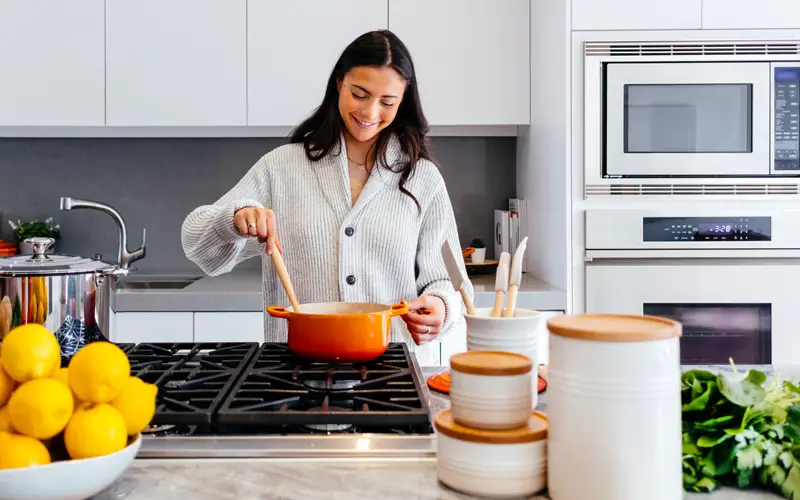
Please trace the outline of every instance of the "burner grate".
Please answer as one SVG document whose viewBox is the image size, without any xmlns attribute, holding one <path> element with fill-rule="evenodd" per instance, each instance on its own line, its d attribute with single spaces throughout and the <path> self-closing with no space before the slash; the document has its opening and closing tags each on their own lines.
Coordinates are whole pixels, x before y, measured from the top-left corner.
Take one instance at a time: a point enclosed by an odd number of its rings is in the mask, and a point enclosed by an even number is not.
<svg viewBox="0 0 800 500">
<path fill-rule="evenodd" d="M 236 381 L 242 370 L 258 350 L 258 343 L 177 343 L 173 344 L 148 343 L 136 345 L 128 349 L 127 354 L 131 364 L 131 374 L 158 386 L 157 409 L 150 425 L 211 425 L 215 412 Z"/>
<path fill-rule="evenodd" d="M 392 343 L 383 356 L 364 364 L 341 364 L 315 363 L 301 359 L 290 352 L 287 345 L 266 343 L 243 370 L 243 374 L 223 402 L 217 413 L 218 425 L 253 426 L 298 425 L 313 426 L 346 425 L 388 428 L 403 426 L 429 426 L 430 422 L 428 402 L 421 396 L 424 392 L 407 347 L 404 343 Z"/>
</svg>

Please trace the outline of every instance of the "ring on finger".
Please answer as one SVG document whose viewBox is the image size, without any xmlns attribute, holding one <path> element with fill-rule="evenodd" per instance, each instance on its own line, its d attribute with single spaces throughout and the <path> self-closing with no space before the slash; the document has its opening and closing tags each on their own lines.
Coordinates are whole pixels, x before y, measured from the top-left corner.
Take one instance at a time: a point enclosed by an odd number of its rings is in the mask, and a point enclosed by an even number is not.
<svg viewBox="0 0 800 500">
<path fill-rule="evenodd" d="M 427 327 L 425 334 L 430 334 L 431 332 L 431 328 L 432 327 L 428 326 Z"/>
<path fill-rule="evenodd" d="M 257 224 L 254 222 L 249 222 L 248 225 L 249 228 L 252 228 L 257 227 Z"/>
</svg>

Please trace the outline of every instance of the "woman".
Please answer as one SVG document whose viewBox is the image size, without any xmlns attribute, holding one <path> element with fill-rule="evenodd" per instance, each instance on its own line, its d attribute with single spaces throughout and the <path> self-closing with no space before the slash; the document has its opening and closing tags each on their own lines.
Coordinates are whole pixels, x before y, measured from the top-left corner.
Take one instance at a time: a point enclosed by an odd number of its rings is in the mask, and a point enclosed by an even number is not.
<svg viewBox="0 0 800 500">
<path fill-rule="evenodd" d="M 288 305 L 288 299 L 266 254 L 270 254 L 277 236 L 300 303 L 346 301 L 391 304 L 405 300 L 412 311 L 392 322 L 392 342 L 414 340 L 409 345 L 423 364 L 438 362 L 438 340 L 458 328 L 463 328 L 463 303 L 449 280 L 441 254 L 442 243 L 449 240 L 457 252 L 460 248 L 454 215 L 444 181 L 431 159 L 426 142 L 427 123 L 421 108 L 413 63 L 407 48 L 392 32 L 384 30 L 363 34 L 344 50 L 332 71 L 321 106 L 291 134 L 290 143 L 265 154 L 234 187 L 213 205 L 200 206 L 188 215 L 182 227 L 182 244 L 186 255 L 210 276 L 228 272 L 244 260 L 261 254 L 265 305 Z M 286 341 L 286 321 L 265 316 L 265 340 L 279 342 Z"/>
</svg>

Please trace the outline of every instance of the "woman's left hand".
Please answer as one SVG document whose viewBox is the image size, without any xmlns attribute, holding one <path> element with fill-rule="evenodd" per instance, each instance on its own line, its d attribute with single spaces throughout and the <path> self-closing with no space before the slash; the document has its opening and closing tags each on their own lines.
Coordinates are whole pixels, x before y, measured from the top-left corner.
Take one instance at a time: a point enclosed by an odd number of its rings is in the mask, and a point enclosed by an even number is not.
<svg viewBox="0 0 800 500">
<path fill-rule="evenodd" d="M 412 301 L 408 302 L 409 312 L 402 316 L 413 339 L 418 346 L 434 340 L 439 333 L 445 316 L 445 306 L 443 300 L 439 297 L 423 295 Z"/>
</svg>

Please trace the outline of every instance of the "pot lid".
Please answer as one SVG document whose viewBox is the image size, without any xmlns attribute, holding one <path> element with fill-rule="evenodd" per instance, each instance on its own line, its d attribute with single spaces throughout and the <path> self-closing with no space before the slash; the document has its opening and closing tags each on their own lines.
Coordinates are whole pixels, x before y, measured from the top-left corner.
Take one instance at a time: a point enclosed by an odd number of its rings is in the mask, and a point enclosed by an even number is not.
<svg viewBox="0 0 800 500">
<path fill-rule="evenodd" d="M 31 276 L 54 275 L 64 275 L 98 273 L 108 274 L 117 270 L 117 265 L 99 260 L 65 255 L 49 254 L 45 253 L 55 242 L 54 238 L 40 237 L 24 239 L 23 244 L 28 245 L 34 252 L 30 255 L 22 255 L 0 258 L 0 276 Z"/>
<path fill-rule="evenodd" d="M 450 408 L 439 411 L 434 418 L 434 425 L 437 431 L 442 434 L 457 440 L 477 443 L 494 444 L 518 444 L 539 441 L 547 438 L 548 428 L 547 416 L 539 411 L 533 410 L 527 424 L 523 427 L 507 430 L 486 430 L 467 427 L 456 422 Z"/>
</svg>

